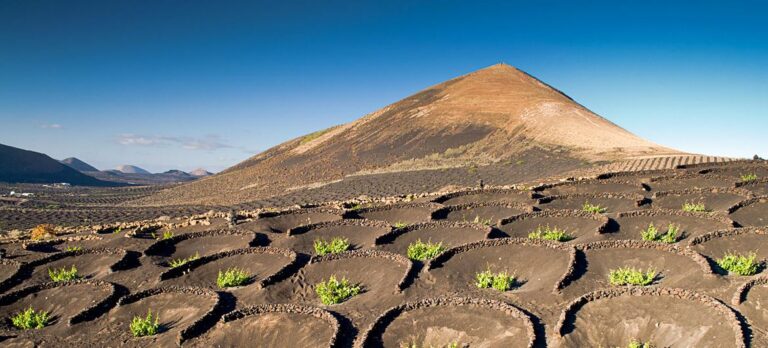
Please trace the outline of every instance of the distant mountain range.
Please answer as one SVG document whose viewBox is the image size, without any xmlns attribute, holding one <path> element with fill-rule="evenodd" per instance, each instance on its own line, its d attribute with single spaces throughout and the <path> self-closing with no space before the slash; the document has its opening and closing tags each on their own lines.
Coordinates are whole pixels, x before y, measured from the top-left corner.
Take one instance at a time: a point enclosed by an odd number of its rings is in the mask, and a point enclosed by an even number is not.
<svg viewBox="0 0 768 348">
<path fill-rule="evenodd" d="M 90 186 L 118 186 L 127 184 L 144 185 L 153 185 L 193 181 L 201 177 L 211 175 L 209 171 L 199 168 L 189 173 L 179 170 L 171 170 L 161 173 L 153 173 L 133 165 L 122 165 L 113 170 L 107 170 L 101 171 L 95 167 L 75 157 L 71 157 L 58 161 L 44 154 L 0 144 L 0 182 L 21 183 L 68 183 L 73 185 Z"/>
<path fill-rule="evenodd" d="M 149 185 L 185 182 L 195 180 L 200 177 L 211 175 L 211 173 L 201 168 L 196 169 L 190 173 L 179 170 L 171 170 L 161 173 L 152 173 L 140 167 L 133 165 L 122 165 L 118 166 L 114 169 L 101 171 L 83 161 L 73 157 L 60 161 L 85 174 L 106 181 L 128 184 Z"/>
</svg>

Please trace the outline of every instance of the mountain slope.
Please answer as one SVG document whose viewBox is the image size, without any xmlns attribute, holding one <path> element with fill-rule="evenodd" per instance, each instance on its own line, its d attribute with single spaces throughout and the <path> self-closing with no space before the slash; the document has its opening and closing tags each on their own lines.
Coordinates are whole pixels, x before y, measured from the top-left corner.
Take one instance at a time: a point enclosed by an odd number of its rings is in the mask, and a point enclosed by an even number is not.
<svg viewBox="0 0 768 348">
<path fill-rule="evenodd" d="M 83 174 L 76 170 L 44 154 L 0 144 L 0 181 L 4 182 L 19 183 L 60 183 L 65 182 L 73 185 L 94 186 L 112 186 L 117 184 L 99 180 L 90 176 Z"/>
<path fill-rule="evenodd" d="M 190 175 L 197 177 L 203 177 L 213 175 L 213 173 L 209 172 L 203 168 L 198 168 L 189 172 Z"/>
<path fill-rule="evenodd" d="M 146 170 L 136 166 L 130 165 L 120 165 L 114 170 L 127 174 L 151 174 L 150 172 Z"/>
<path fill-rule="evenodd" d="M 83 172 L 97 172 L 98 169 L 74 157 L 70 157 L 62 160 L 60 162 L 78 171 Z"/>
<path fill-rule="evenodd" d="M 334 127 L 283 143 L 213 176 L 159 193 L 144 203 L 207 203 L 230 204 L 283 193 L 287 189 L 309 186 L 340 179 L 350 175 L 491 164 L 515 158 L 532 149 L 565 155 L 579 161 L 596 162 L 680 153 L 640 138 L 590 111 L 559 91 L 508 65 L 498 64 L 436 85 L 347 124 Z"/>
</svg>

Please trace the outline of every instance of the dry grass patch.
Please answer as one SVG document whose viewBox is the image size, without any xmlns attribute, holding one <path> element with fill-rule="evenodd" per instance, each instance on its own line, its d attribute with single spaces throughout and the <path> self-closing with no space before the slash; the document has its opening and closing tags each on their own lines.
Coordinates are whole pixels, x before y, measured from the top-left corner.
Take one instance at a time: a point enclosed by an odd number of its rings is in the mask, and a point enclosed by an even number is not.
<svg viewBox="0 0 768 348">
<path fill-rule="evenodd" d="M 30 234 L 30 239 L 35 240 L 42 240 L 51 237 L 55 235 L 55 226 L 51 224 L 40 224 L 33 228 Z"/>
</svg>

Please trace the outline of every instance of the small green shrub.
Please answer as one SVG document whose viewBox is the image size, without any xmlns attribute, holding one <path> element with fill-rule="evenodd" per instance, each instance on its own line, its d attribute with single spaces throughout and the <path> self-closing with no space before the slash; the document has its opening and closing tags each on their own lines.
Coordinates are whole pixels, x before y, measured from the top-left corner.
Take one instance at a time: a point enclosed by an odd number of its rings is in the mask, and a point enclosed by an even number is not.
<svg viewBox="0 0 768 348">
<path fill-rule="evenodd" d="M 249 281 L 251 277 L 243 270 L 235 267 L 233 267 L 228 269 L 223 272 L 219 271 L 217 279 L 217 284 L 219 288 L 224 288 L 240 286 L 244 284 Z"/>
<path fill-rule="evenodd" d="M 161 240 L 166 240 L 170 239 L 174 237 L 174 233 L 171 231 L 163 231 Z"/>
<path fill-rule="evenodd" d="M 79 246 L 67 246 L 65 250 L 66 252 L 70 252 L 81 251 L 83 248 Z"/>
<path fill-rule="evenodd" d="M 49 276 L 53 282 L 57 282 L 68 281 L 78 279 L 79 277 L 77 268 L 73 265 L 68 271 L 66 268 L 52 269 L 48 269 Z"/>
<path fill-rule="evenodd" d="M 475 285 L 479 288 L 492 288 L 501 292 L 503 292 L 513 288 L 516 282 L 516 277 L 505 272 L 501 272 L 494 274 L 489 270 L 485 270 L 487 271 L 480 272 L 476 274 L 476 280 Z"/>
<path fill-rule="evenodd" d="M 179 267 L 184 265 L 192 261 L 196 260 L 200 258 L 200 256 L 198 252 L 196 252 L 195 255 L 185 258 L 172 259 L 169 263 L 170 267 L 173 268 Z"/>
<path fill-rule="evenodd" d="M 568 241 L 574 238 L 565 232 L 567 231 L 556 227 L 552 228 L 548 225 L 546 227 L 538 226 L 536 230 L 528 234 L 528 239 L 541 239 L 559 242 L 563 242 Z"/>
<path fill-rule="evenodd" d="M 654 225 L 653 223 L 650 223 L 647 229 L 641 232 L 642 239 L 646 241 L 653 241 L 667 243 L 669 244 L 677 242 L 678 238 L 679 226 L 672 224 L 668 224 L 668 229 L 665 233 L 661 233 Z"/>
<path fill-rule="evenodd" d="M 314 241 L 314 248 L 317 255 L 335 254 L 343 252 L 349 249 L 350 245 L 348 239 L 336 237 L 329 242 L 324 240 L 318 239 Z"/>
<path fill-rule="evenodd" d="M 491 226 L 492 224 L 492 219 L 483 219 L 479 216 L 476 216 L 472 222 L 476 224 L 479 224 L 487 226 Z"/>
<path fill-rule="evenodd" d="M 739 275 L 746 276 L 753 275 L 758 273 L 760 263 L 756 261 L 756 254 L 752 252 L 745 255 L 730 253 L 727 253 L 721 258 L 716 261 L 719 266 L 730 273 L 734 273 Z"/>
<path fill-rule="evenodd" d="M 315 290 L 321 301 L 324 305 L 338 304 L 360 293 L 361 289 L 359 286 L 350 284 L 346 278 L 342 278 L 341 281 L 337 280 L 335 276 L 331 276 L 327 281 L 319 283 L 315 285 Z"/>
<path fill-rule="evenodd" d="M 682 210 L 686 212 L 706 212 L 707 210 L 704 204 L 699 202 L 700 203 L 685 202 L 682 206 Z"/>
<path fill-rule="evenodd" d="M 396 222 L 393 226 L 398 229 L 401 229 L 406 227 L 407 225 L 407 223 L 403 222 Z"/>
<path fill-rule="evenodd" d="M 130 324 L 130 330 L 133 336 L 136 337 L 152 336 L 158 333 L 160 328 L 159 320 L 159 316 L 151 314 L 151 310 L 148 310 L 146 317 L 134 316 Z"/>
<path fill-rule="evenodd" d="M 625 267 L 610 271 L 609 279 L 611 284 L 616 286 L 631 285 L 645 286 L 652 284 L 657 275 L 657 271 L 649 269 L 645 272 L 634 268 Z"/>
<path fill-rule="evenodd" d="M 607 211 L 607 208 L 603 207 L 599 205 L 594 205 L 588 202 L 585 202 L 582 207 L 582 210 L 586 212 L 595 213 L 603 213 Z"/>
<path fill-rule="evenodd" d="M 741 174 L 741 176 L 740 177 L 742 182 L 748 182 L 755 181 L 759 178 L 758 177 L 756 174 L 752 173 L 748 173 L 746 174 Z"/>
<path fill-rule="evenodd" d="M 442 242 L 438 243 L 433 243 L 429 241 L 425 243 L 418 239 L 415 243 L 411 243 L 408 247 L 407 252 L 408 257 L 413 260 L 424 261 L 433 258 L 447 249 L 443 246 Z"/>
<path fill-rule="evenodd" d="M 10 319 L 13 326 L 21 330 L 38 329 L 45 327 L 48 323 L 49 319 L 49 315 L 48 312 L 42 311 L 36 311 L 30 307 L 29 308 L 12 316 Z"/>
<path fill-rule="evenodd" d="M 627 348 L 654 348 L 654 346 L 649 343 L 644 343 L 634 339 L 628 344 Z"/>
</svg>

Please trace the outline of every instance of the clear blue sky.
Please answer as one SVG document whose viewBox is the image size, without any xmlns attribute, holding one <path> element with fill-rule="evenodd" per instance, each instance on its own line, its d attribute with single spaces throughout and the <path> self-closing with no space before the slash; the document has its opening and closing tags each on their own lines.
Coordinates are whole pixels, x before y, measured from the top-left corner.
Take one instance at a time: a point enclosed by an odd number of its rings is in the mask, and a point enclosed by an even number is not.
<svg viewBox="0 0 768 348">
<path fill-rule="evenodd" d="M 433 84 L 504 60 L 556 87 L 599 114 L 652 141 L 692 152 L 734 156 L 768 155 L 768 7 L 757 1 L 644 1 L 631 5 L 621 1 L 590 2 L 572 1 L 282 1 L 74 1 L 0 0 L 0 143 L 47 153 L 55 158 L 76 156 L 102 169 L 131 163 L 153 171 L 202 167 L 218 171 L 287 139 L 354 119 Z"/>
</svg>

